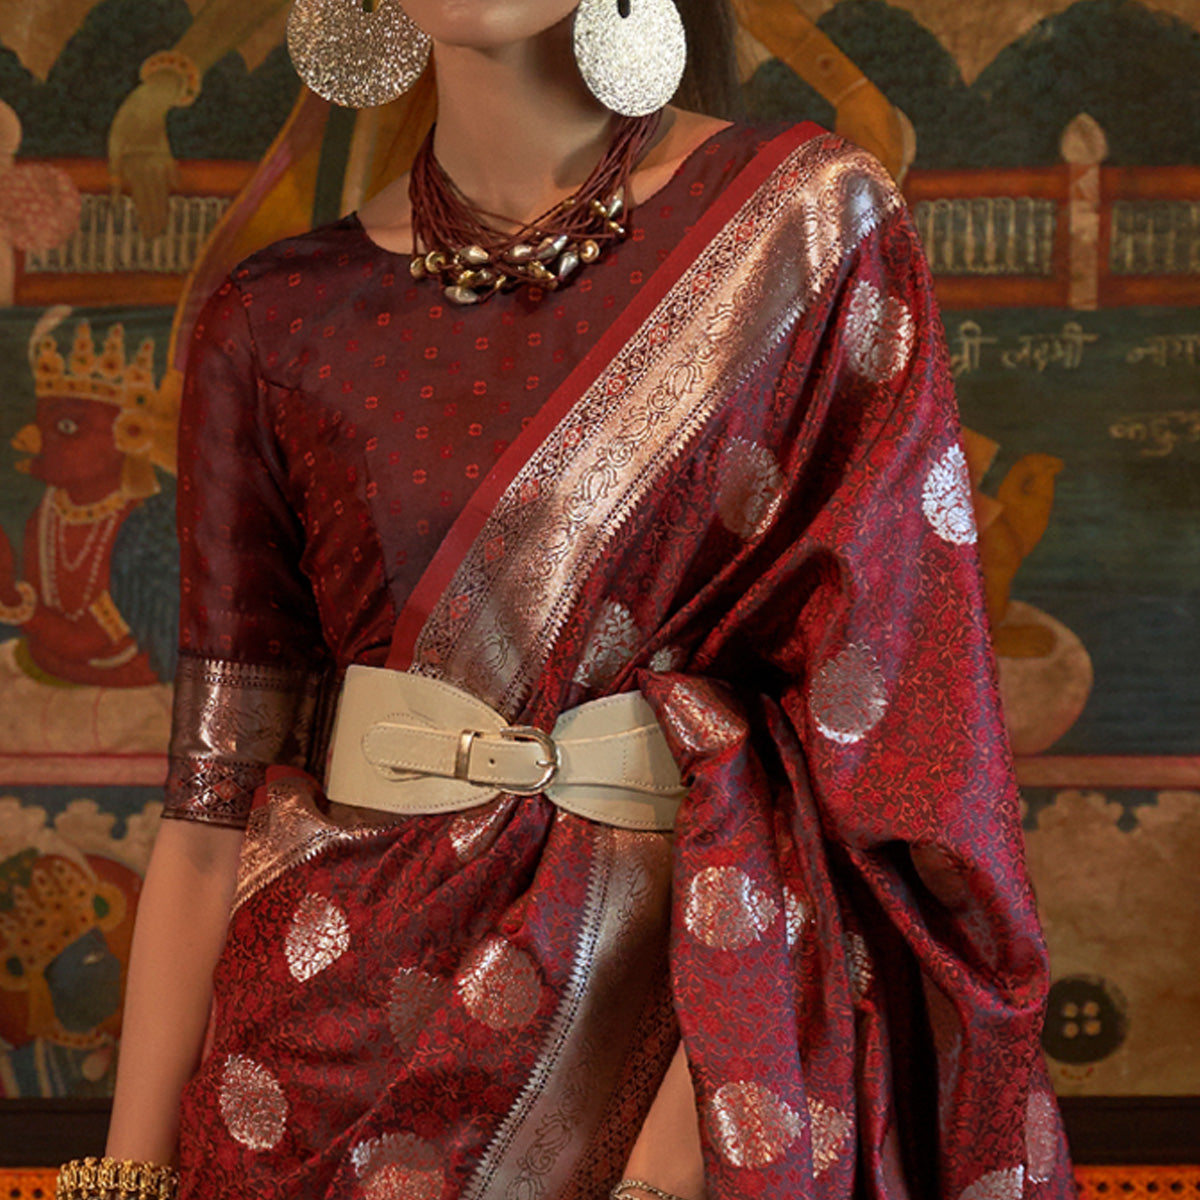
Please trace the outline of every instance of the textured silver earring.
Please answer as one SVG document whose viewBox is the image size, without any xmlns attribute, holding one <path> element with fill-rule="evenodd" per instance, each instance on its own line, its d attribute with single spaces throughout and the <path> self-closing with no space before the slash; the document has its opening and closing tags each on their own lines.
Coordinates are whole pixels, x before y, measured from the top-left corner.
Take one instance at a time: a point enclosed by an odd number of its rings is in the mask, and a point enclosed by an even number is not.
<svg viewBox="0 0 1200 1200">
<path fill-rule="evenodd" d="M 375 107 L 392 101 L 409 89 L 423 73 L 429 56 L 430 39 L 404 11 L 397 0 L 378 0 L 374 11 L 367 12 L 361 0 L 296 0 L 287 20 L 287 46 L 294 65 L 301 78 L 315 93 L 336 104 L 353 108 Z"/>
<path fill-rule="evenodd" d="M 573 38 L 575 56 L 584 81 L 594 96 L 609 110 L 628 116 L 642 116 L 657 110 L 669 102 L 679 87 L 686 62 L 686 40 L 680 15 L 672 0 L 581 0 L 575 14 Z"/>
</svg>

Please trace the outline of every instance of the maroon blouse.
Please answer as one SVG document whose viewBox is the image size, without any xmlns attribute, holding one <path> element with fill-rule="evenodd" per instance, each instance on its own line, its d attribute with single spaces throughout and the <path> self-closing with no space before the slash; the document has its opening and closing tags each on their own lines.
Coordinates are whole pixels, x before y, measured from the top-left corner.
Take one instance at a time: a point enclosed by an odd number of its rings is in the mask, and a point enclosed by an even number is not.
<svg viewBox="0 0 1200 1200">
<path fill-rule="evenodd" d="M 741 125 L 716 134 L 690 155 L 669 183 L 630 215 L 630 236 L 560 292 L 542 296 L 527 290 L 496 296 L 480 308 L 454 307 L 431 283 L 413 284 L 406 257 L 375 245 L 355 215 L 264 250 L 242 263 L 206 305 L 193 331 L 180 428 L 178 533 L 181 549 L 181 636 L 166 816 L 244 826 L 256 790 L 272 762 L 319 767 L 322 692 L 350 663 L 383 663 L 397 614 L 462 507 L 509 443 L 598 339 L 695 220 L 770 136 L 770 131 Z"/>
</svg>

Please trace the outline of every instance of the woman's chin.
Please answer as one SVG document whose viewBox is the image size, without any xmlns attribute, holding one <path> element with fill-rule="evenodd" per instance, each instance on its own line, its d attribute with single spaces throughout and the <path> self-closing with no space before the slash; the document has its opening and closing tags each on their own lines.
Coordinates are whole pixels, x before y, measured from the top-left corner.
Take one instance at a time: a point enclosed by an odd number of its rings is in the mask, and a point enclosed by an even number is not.
<svg viewBox="0 0 1200 1200">
<path fill-rule="evenodd" d="M 564 35 L 569 36 L 569 24 L 578 0 L 406 0 L 405 9 L 417 24 L 444 48 L 494 53 L 519 46 L 564 25 Z"/>
</svg>

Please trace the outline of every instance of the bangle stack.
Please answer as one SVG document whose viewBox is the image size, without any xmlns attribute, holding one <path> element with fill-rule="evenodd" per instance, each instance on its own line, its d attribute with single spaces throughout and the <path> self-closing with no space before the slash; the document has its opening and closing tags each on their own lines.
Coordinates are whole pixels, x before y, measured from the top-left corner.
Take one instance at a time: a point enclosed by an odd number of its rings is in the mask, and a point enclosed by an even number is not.
<svg viewBox="0 0 1200 1200">
<path fill-rule="evenodd" d="M 179 1173 L 171 1166 L 108 1158 L 89 1158 L 71 1160 L 59 1169 L 55 1200 L 175 1200 L 178 1193 Z"/>
<path fill-rule="evenodd" d="M 166 50 L 156 53 L 144 60 L 140 67 L 139 78 L 144 84 L 151 75 L 160 72 L 168 72 L 173 74 L 180 80 L 182 92 L 175 106 L 184 107 L 192 105 L 199 96 L 201 88 L 201 77 L 199 69 L 190 57 L 177 51 Z"/>
</svg>

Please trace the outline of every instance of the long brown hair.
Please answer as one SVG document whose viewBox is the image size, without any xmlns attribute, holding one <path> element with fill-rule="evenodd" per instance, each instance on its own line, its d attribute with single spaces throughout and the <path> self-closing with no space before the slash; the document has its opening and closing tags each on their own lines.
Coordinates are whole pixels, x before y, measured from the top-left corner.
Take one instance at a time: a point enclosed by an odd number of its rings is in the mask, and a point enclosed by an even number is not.
<svg viewBox="0 0 1200 1200">
<path fill-rule="evenodd" d="M 688 62 L 681 85 L 673 101 L 681 107 L 728 119 L 744 117 L 744 106 L 734 50 L 736 23 L 728 0 L 677 0 L 688 43 Z"/>
</svg>

